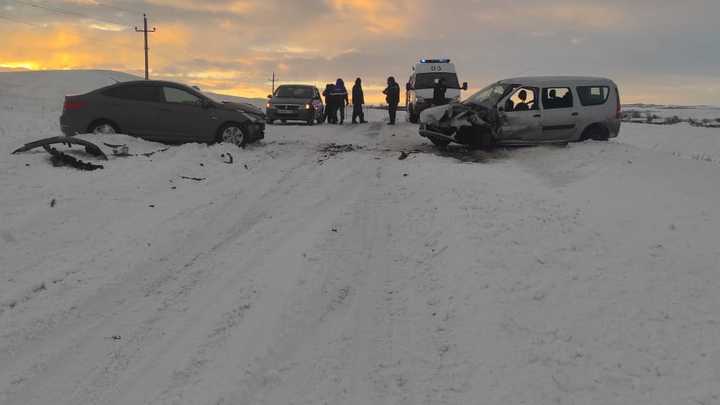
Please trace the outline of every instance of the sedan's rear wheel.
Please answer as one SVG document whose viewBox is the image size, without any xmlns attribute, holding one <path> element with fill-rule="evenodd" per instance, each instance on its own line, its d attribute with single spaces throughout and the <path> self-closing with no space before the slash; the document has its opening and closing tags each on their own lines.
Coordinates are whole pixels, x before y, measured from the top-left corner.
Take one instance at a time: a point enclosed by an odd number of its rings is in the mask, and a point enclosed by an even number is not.
<svg viewBox="0 0 720 405">
<path fill-rule="evenodd" d="M 240 125 L 236 124 L 227 124 L 223 126 L 219 132 L 218 141 L 224 143 L 231 143 L 241 147 L 245 146 L 247 142 L 247 138 L 244 130 Z"/>
<path fill-rule="evenodd" d="M 108 121 L 97 121 L 91 125 L 88 132 L 95 134 L 114 134 L 118 133 L 117 127 L 112 123 Z"/>
</svg>

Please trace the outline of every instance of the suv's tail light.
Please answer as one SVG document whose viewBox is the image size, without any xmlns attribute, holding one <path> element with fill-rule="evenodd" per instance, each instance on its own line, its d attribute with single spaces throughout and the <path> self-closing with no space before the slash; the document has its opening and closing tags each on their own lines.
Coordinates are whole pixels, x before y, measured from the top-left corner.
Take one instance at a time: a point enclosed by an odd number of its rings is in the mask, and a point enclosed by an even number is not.
<svg viewBox="0 0 720 405">
<path fill-rule="evenodd" d="M 64 111 L 74 110 L 78 110 L 83 108 L 87 106 L 87 102 L 80 100 L 74 99 L 66 96 L 63 108 Z"/>
</svg>

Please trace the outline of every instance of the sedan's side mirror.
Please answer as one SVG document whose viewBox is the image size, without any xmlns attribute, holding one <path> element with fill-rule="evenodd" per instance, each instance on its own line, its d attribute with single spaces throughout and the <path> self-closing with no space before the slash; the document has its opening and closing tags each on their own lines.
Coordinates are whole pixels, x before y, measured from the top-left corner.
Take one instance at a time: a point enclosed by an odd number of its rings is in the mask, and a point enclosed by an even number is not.
<svg viewBox="0 0 720 405">
<path fill-rule="evenodd" d="M 498 106 L 497 109 L 500 112 L 504 112 L 505 110 L 503 106 Z"/>
<path fill-rule="evenodd" d="M 462 86 L 462 90 L 467 91 L 468 89 L 468 83 L 466 82 L 464 82 Z"/>
<path fill-rule="evenodd" d="M 272 95 L 267 95 L 267 98 L 270 99 L 272 98 Z"/>
</svg>

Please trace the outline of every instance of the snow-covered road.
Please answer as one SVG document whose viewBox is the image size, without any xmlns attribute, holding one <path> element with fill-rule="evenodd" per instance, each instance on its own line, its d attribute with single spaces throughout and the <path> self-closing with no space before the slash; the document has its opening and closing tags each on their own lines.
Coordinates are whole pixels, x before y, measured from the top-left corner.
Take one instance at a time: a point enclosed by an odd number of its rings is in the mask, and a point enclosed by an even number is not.
<svg viewBox="0 0 720 405">
<path fill-rule="evenodd" d="M 26 141 L 57 133 L 57 100 L 41 107 L 15 95 L 0 97 L 0 404 L 720 404 L 720 165 L 694 157 L 687 145 L 702 145 L 706 153 L 720 156 L 712 141 L 693 142 L 697 129 L 680 126 L 675 138 L 665 134 L 649 140 L 658 126 L 626 125 L 618 140 L 482 153 L 455 148 L 440 153 L 418 136 L 413 125 L 384 126 L 382 111 L 369 111 L 370 124 L 351 126 L 270 126 L 265 141 L 243 150 L 227 145 L 183 145 L 146 157 L 111 158 L 105 169 L 91 173 L 51 167 L 44 152 L 10 156 L 8 152 Z M 159 151 L 166 146 L 117 135 L 104 141 L 129 144 L 131 153 Z M 233 164 L 223 163 L 226 152 L 234 156 Z"/>
</svg>

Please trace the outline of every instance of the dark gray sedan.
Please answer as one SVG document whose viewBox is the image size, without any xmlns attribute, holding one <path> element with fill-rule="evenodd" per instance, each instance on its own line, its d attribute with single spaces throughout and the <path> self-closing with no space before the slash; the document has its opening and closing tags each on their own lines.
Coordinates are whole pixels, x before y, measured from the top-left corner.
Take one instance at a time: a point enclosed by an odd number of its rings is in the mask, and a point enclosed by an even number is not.
<svg viewBox="0 0 720 405">
<path fill-rule="evenodd" d="M 161 81 L 133 81 L 121 83 L 95 90 L 86 94 L 66 97 L 60 121 L 62 132 L 68 136 L 83 133 L 122 133 L 134 135 L 150 140 L 171 143 L 202 142 L 230 142 L 241 146 L 264 137 L 265 125 L 265 115 L 262 110 L 249 104 L 216 101 L 196 89 L 178 83 Z"/>
</svg>

